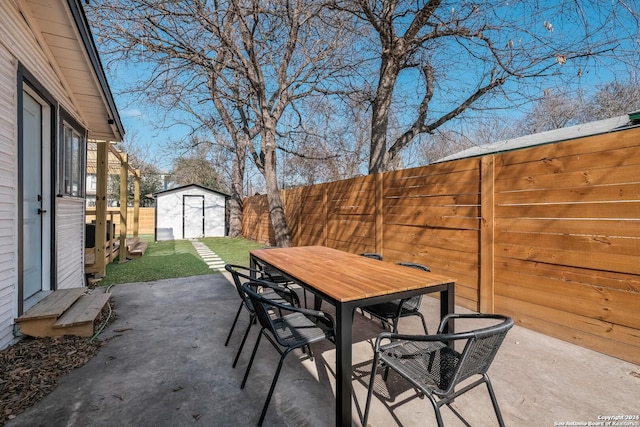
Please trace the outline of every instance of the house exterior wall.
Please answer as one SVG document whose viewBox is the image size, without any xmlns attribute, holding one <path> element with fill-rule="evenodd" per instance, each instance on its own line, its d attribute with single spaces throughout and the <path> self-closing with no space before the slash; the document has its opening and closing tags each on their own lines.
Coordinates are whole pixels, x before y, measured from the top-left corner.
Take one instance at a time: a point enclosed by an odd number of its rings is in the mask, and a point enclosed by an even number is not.
<svg viewBox="0 0 640 427">
<path fill-rule="evenodd" d="M 27 8 L 20 7 L 21 3 L 13 0 L 0 1 L 0 350 L 13 342 L 13 320 L 18 314 L 18 205 L 18 172 L 17 137 L 18 133 L 17 110 L 18 64 L 22 65 L 33 77 L 38 85 L 46 89 L 59 108 L 63 109 L 80 123 L 84 123 L 79 114 L 72 95 L 66 89 L 66 82 L 55 66 L 56 60 L 39 34 L 37 23 L 31 17 Z M 52 231 L 56 238 L 54 260 L 51 266 L 51 276 L 58 279 L 51 285 L 57 288 L 84 287 L 84 256 L 82 252 L 84 223 L 84 199 L 54 198 L 56 231 Z M 58 108 L 54 125 L 57 132 L 60 124 Z M 45 184 L 51 182 L 48 174 L 43 179 Z M 44 152 L 52 147 L 42 147 Z M 58 144 L 55 139 L 51 144 Z"/>
<path fill-rule="evenodd" d="M 15 93 L 16 64 L 14 58 L 0 42 L 0 348 L 5 347 L 13 339 L 12 330 L 13 319 L 16 314 L 17 290 L 17 256 L 16 252 L 17 244 L 17 163 Z"/>
<path fill-rule="evenodd" d="M 156 204 L 156 240 L 170 240 L 174 239 L 179 240 L 184 238 L 183 231 L 183 204 L 184 196 L 204 196 L 204 237 L 221 237 L 225 235 L 225 196 L 214 192 L 208 191 L 198 187 L 188 187 L 166 192 L 157 195 Z"/>
<path fill-rule="evenodd" d="M 62 198 L 57 198 L 56 215 L 56 225 L 55 229 L 56 237 L 56 246 L 57 260 L 56 271 L 57 289 L 64 289 L 84 286 L 84 233 L 85 229 L 84 224 L 84 199 Z"/>
</svg>

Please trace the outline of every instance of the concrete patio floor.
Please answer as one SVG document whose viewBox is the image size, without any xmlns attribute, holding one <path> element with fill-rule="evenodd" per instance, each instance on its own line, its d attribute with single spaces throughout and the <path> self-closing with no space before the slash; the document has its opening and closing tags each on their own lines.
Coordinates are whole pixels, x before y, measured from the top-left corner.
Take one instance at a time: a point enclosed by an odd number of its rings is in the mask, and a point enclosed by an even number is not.
<svg viewBox="0 0 640 427">
<path fill-rule="evenodd" d="M 259 327 L 254 327 L 236 369 L 230 367 L 249 317 L 243 312 L 228 348 L 223 345 L 239 303 L 239 296 L 224 274 L 114 286 L 111 290 L 117 318 L 100 336 L 107 341 L 96 357 L 87 364 L 63 377 L 54 392 L 5 425 L 16 426 L 248 426 L 256 424 L 277 364 L 278 354 L 266 340 L 262 341 L 246 388 L 241 390 L 240 385 Z M 509 333 L 489 372 L 507 426 L 595 425 L 611 416 L 640 415 L 640 366 L 629 363 L 515 326 Z M 265 426 L 334 426 L 334 347 L 329 341 L 314 346 L 314 361 L 297 351 L 288 356 L 265 419 Z M 375 396 L 369 421 L 370 426 L 435 426 L 433 411 L 427 400 L 415 397 L 415 393 L 391 374 L 387 383 L 386 398 Z M 380 324 L 357 314 L 354 321 L 354 397 L 353 425 L 360 425 L 372 355 L 372 339 L 381 331 Z M 481 386 L 456 400 L 455 407 L 474 426 L 497 425 L 486 390 Z M 439 306 L 436 300 L 425 297 L 422 308 L 431 332 L 436 329 Z M 401 319 L 401 332 L 420 332 L 418 319 Z M 446 427 L 464 425 L 447 407 L 442 412 Z M 331 306 L 324 304 L 322 308 L 331 313 Z M 404 403 L 393 410 L 389 407 L 400 402 Z M 632 420 L 630 425 L 640 426 L 640 422 Z"/>
</svg>

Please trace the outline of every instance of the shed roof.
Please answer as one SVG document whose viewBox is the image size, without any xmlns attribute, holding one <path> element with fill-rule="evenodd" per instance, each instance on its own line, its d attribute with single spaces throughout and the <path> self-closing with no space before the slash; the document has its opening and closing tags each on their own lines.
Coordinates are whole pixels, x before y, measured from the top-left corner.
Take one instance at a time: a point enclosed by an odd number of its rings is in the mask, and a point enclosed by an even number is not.
<svg viewBox="0 0 640 427">
<path fill-rule="evenodd" d="M 453 160 L 503 152 L 534 146 L 574 139 L 589 136 L 612 132 L 640 125 L 631 120 L 629 115 L 621 116 L 587 123 L 530 135 L 514 138 L 492 143 L 475 146 L 470 148 L 437 160 L 436 162 L 443 162 Z"/>
<path fill-rule="evenodd" d="M 170 189 L 164 190 L 159 191 L 152 194 L 154 197 L 158 195 L 179 191 L 191 187 L 195 187 L 207 192 L 220 194 L 226 197 L 231 197 L 230 195 L 198 184 L 193 183 L 175 187 Z"/>
</svg>

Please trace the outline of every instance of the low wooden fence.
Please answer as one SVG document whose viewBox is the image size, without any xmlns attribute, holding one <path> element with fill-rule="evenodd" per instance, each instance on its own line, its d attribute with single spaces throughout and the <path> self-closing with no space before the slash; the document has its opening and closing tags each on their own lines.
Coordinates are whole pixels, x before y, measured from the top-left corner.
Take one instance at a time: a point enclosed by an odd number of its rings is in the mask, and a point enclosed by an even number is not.
<svg viewBox="0 0 640 427">
<path fill-rule="evenodd" d="M 155 208 L 151 207 L 139 207 L 139 217 L 138 232 L 140 235 L 145 234 L 149 234 L 153 235 L 155 231 Z M 119 233 L 120 215 L 120 208 L 107 208 L 107 219 L 118 225 L 115 232 Z M 132 237 L 134 229 L 134 212 L 133 208 L 127 208 L 127 235 Z M 95 209 L 87 209 L 86 222 L 89 223 L 93 220 L 95 220 Z"/>
<path fill-rule="evenodd" d="M 428 265 L 433 271 L 456 277 L 456 303 L 473 310 L 509 314 L 522 326 L 635 363 L 640 363 L 640 190 L 640 127 L 627 130 L 496 154 L 283 191 L 282 195 L 294 245 L 324 245 L 355 253 L 370 251 L 380 252 L 387 261 L 414 261 Z M 254 196 L 244 200 L 243 236 L 268 244 L 274 244 L 265 196 Z"/>
</svg>

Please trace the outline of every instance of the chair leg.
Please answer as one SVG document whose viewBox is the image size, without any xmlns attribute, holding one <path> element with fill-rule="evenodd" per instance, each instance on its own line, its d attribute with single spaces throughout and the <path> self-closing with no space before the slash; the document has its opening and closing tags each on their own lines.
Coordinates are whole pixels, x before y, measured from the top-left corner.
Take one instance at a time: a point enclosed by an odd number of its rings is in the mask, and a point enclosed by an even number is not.
<svg viewBox="0 0 640 427">
<path fill-rule="evenodd" d="M 399 317 L 395 317 L 393 321 L 392 328 L 392 333 L 398 333 L 398 329 Z"/>
<path fill-rule="evenodd" d="M 279 376 L 284 360 L 287 355 L 292 349 L 288 349 L 281 354 L 280 360 L 269 391 L 258 422 L 258 427 L 262 426 L 262 424 L 266 415 L 267 410 Z"/>
<path fill-rule="evenodd" d="M 438 427 L 443 427 L 443 421 L 441 416 L 440 407 L 431 393 L 424 393 L 429 399 L 434 409 L 435 414 Z"/>
<path fill-rule="evenodd" d="M 242 382 L 241 385 L 241 389 L 244 389 L 251 367 L 253 362 L 262 336 L 263 330 L 261 330 L 258 336 L 249 362 Z"/>
<path fill-rule="evenodd" d="M 428 331 L 426 323 L 424 316 L 420 312 L 416 312 L 416 315 L 420 317 L 425 333 L 425 335 L 428 335 Z"/>
<path fill-rule="evenodd" d="M 242 350 L 252 326 L 255 322 L 256 318 L 255 314 L 251 314 L 246 330 L 240 345 L 238 349 L 231 368 L 235 368 L 236 365 L 238 361 Z"/>
<path fill-rule="evenodd" d="M 224 345 L 227 347 L 234 329 L 238 319 L 243 307 L 244 303 L 245 302 L 241 302 L 240 306 L 237 312 L 230 330 L 227 338 Z"/>
<path fill-rule="evenodd" d="M 362 426 L 366 427 L 369 413 L 371 400 L 374 386 L 375 382 L 375 377 L 377 373 L 378 358 L 379 354 L 375 352 L 372 367 L 370 380 L 367 394 L 367 398 L 363 417 L 363 421 Z"/>
<path fill-rule="evenodd" d="M 498 404 L 494 391 L 489 378 L 487 374 L 484 374 L 485 381 L 494 409 L 500 427 L 504 427 L 504 422 Z"/>
</svg>

